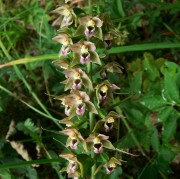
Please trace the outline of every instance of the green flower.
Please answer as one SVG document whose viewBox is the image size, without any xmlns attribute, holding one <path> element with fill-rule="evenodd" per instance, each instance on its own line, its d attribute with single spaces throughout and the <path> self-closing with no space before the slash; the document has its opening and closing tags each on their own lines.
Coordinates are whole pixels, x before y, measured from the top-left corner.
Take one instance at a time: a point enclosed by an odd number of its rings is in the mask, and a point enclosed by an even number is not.
<svg viewBox="0 0 180 179">
<path fill-rule="evenodd" d="M 68 116 L 72 117 L 76 115 L 83 115 L 86 109 L 90 112 L 98 114 L 97 113 L 97 111 L 92 102 L 90 102 L 90 99 L 86 92 L 80 91 L 72 91 L 72 93 L 66 96 L 60 97 L 55 98 L 58 99 L 62 101 L 62 103 L 65 107 L 65 114 Z"/>
<path fill-rule="evenodd" d="M 54 24 L 58 22 L 57 21 L 61 21 L 61 27 L 68 26 L 72 24 L 74 21 L 76 25 L 76 20 L 77 18 L 72 8 L 73 7 L 68 6 L 70 5 L 65 4 L 61 6 L 55 9 L 53 12 L 58 14 L 61 16 L 55 21 L 57 22 L 54 22 Z"/>
<path fill-rule="evenodd" d="M 80 24 L 76 32 L 75 31 L 75 36 L 78 36 L 84 34 L 86 35 L 86 37 L 90 38 L 94 36 L 95 37 L 100 39 L 101 41 L 102 39 L 102 31 L 101 26 L 102 28 L 103 21 L 101 21 L 98 17 L 94 17 L 86 16 L 87 17 L 80 18 L 79 21 Z"/>
<path fill-rule="evenodd" d="M 108 115 L 101 120 L 98 121 L 95 126 L 93 130 L 93 132 L 96 131 L 103 126 L 104 126 L 105 132 L 109 132 L 113 130 L 114 126 L 118 125 L 117 124 L 116 120 L 119 118 L 121 118 L 125 117 L 113 111 L 112 111 L 108 113 Z"/>
<path fill-rule="evenodd" d="M 71 52 L 70 47 L 70 45 L 74 44 L 72 43 L 72 39 L 71 39 L 70 35 L 69 35 L 65 33 L 63 34 L 58 34 L 55 38 L 54 36 L 53 40 L 59 42 L 61 45 L 62 43 L 61 51 L 60 49 L 59 56 L 66 56 Z"/>
<path fill-rule="evenodd" d="M 72 153 L 67 153 L 65 154 L 61 154 L 59 155 L 60 157 L 65 159 L 69 161 L 69 162 L 68 166 L 63 168 L 62 170 L 61 168 L 61 172 L 67 172 L 68 174 L 68 178 L 75 178 L 73 179 L 79 178 L 80 174 L 80 166 L 82 165 L 77 159 L 76 155 L 75 155 Z"/>
<path fill-rule="evenodd" d="M 108 139 L 109 139 L 109 136 L 106 136 L 102 134 L 95 135 L 97 134 L 92 134 L 85 140 L 88 144 L 89 142 L 89 148 L 93 148 L 94 149 L 94 153 L 98 154 L 103 152 L 104 148 L 104 147 L 112 150 L 116 149 L 114 147 Z"/>
<path fill-rule="evenodd" d="M 69 136 L 66 143 L 66 146 L 72 148 L 70 149 L 76 150 L 79 143 L 84 144 L 84 140 L 81 134 L 74 128 L 68 128 L 62 131 L 59 132 L 65 135 Z"/>
<path fill-rule="evenodd" d="M 96 48 L 94 44 L 90 42 L 86 41 L 79 41 L 78 43 L 71 45 L 71 49 L 74 53 L 74 55 L 72 65 L 73 66 L 80 63 L 83 64 L 87 64 L 91 61 L 92 63 L 96 63 L 100 65 L 101 65 L 101 62 L 98 55 L 95 50 L 96 50 Z"/>
<path fill-rule="evenodd" d="M 93 91 L 93 87 L 91 81 L 85 72 L 83 71 L 79 68 L 75 68 L 73 69 L 68 69 L 62 72 L 66 76 L 67 80 L 63 81 L 62 83 L 66 84 L 65 89 L 65 91 L 69 89 L 77 90 L 81 89 L 82 84 L 88 88 Z"/>
<path fill-rule="evenodd" d="M 104 102 L 109 103 L 111 98 L 112 98 L 112 92 L 117 89 L 121 89 L 119 87 L 114 84 L 112 84 L 107 80 L 104 81 L 100 84 L 95 87 L 96 91 L 96 95 L 98 100 L 98 105 L 99 107 L 105 104 L 106 103 Z"/>
<path fill-rule="evenodd" d="M 121 162 L 115 158 L 113 156 L 108 162 L 103 165 L 105 167 L 107 174 L 111 174 L 117 167 L 119 165 L 121 165 Z"/>
</svg>

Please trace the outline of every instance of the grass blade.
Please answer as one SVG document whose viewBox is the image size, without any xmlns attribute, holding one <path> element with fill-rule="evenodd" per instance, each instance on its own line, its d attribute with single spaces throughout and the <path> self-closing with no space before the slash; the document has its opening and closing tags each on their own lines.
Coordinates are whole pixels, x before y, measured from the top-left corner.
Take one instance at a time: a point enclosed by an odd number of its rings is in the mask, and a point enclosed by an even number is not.
<svg viewBox="0 0 180 179">
<path fill-rule="evenodd" d="M 109 54 L 113 54 L 125 52 L 138 51 L 152 50 L 161 49 L 167 49 L 180 48 L 180 43 L 178 42 L 174 43 L 157 43 L 139 44 L 134 45 L 120 46 L 112 48 L 106 52 Z M 4 68 L 3 67 L 16 65 L 29 63 L 37 61 L 50 60 L 52 60 L 64 58 L 65 57 L 59 57 L 58 54 L 46 54 L 48 55 L 44 55 L 33 57 L 29 57 L 21 59 L 11 61 L 7 63 L 3 64 L 0 65 L 0 68 Z M 104 49 L 97 49 L 98 53 L 100 53 L 104 51 Z"/>
</svg>

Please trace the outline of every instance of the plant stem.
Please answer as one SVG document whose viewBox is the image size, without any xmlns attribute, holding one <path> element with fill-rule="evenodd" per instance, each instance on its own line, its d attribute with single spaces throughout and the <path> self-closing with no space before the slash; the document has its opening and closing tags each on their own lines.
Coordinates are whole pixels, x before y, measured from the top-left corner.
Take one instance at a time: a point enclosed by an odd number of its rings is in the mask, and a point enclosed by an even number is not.
<svg viewBox="0 0 180 179">
<path fill-rule="evenodd" d="M 89 117 L 90 127 L 90 132 L 92 132 L 94 128 L 95 124 L 94 114 L 93 113 L 89 113 Z M 92 167 L 91 172 L 91 179 L 95 179 L 96 164 L 95 163 Z M 88 73 L 92 82 L 93 79 L 92 78 L 92 65 L 90 62 L 88 65 L 88 70 L 87 68 L 88 72 Z M 91 152 L 91 156 L 94 160 L 95 155 L 94 157 L 94 152 L 92 148 Z M 92 98 L 91 91 L 90 94 L 91 100 L 94 100 Z"/>
<path fill-rule="evenodd" d="M 89 10 L 89 15 L 92 15 L 92 0 L 88 0 Z"/>
<path fill-rule="evenodd" d="M 63 129 L 63 127 L 59 124 L 58 119 L 55 118 L 46 114 L 30 105 L 30 104 L 27 103 L 23 100 L 19 98 L 10 91 L 2 86 L 0 84 L 0 89 L 6 92 L 7 93 L 20 101 L 31 109 L 38 113 L 39 114 L 47 118 L 52 120 L 60 129 Z"/>
<path fill-rule="evenodd" d="M 31 87 L 24 77 L 23 75 L 17 66 L 14 65 L 14 69 L 18 77 L 21 79 L 28 90 L 29 92 L 33 97 L 37 103 L 42 109 L 46 114 L 42 113 L 42 112 L 36 109 L 24 101 L 20 99 L 19 100 L 28 106 L 32 109 L 37 112 L 38 111 L 40 112 L 37 113 L 40 113 L 44 115 L 49 116 L 58 127 L 62 128 L 60 124 L 55 120 L 54 119 L 53 117 L 42 103 L 39 99 L 37 95 L 33 92 Z M 0 46 L 2 50 L 8 59 L 10 61 L 12 58 L 6 49 L 4 45 L 0 39 Z"/>
<path fill-rule="evenodd" d="M 89 113 L 90 128 L 90 132 L 92 132 L 95 125 L 94 115 L 91 113 Z M 89 63 L 87 67 L 87 71 L 91 81 L 91 83 L 93 79 L 92 78 L 92 63 Z M 95 179 L 96 164 L 94 164 L 91 169 L 91 179 Z M 92 0 L 88 0 L 89 10 L 89 15 L 92 15 Z M 94 160 L 95 155 L 94 157 L 94 152 L 92 148 L 91 152 L 91 156 Z M 90 93 L 90 97 L 92 97 L 91 92 Z M 91 100 L 93 100 L 92 98 Z"/>
</svg>

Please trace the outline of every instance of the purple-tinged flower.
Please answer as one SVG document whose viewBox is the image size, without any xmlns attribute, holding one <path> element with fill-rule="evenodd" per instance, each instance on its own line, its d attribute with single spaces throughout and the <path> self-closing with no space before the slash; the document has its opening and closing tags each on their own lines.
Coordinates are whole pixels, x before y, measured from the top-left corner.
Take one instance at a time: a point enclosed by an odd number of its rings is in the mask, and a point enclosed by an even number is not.
<svg viewBox="0 0 180 179">
<path fill-rule="evenodd" d="M 110 149 L 115 150 L 114 146 L 111 143 L 108 139 L 109 139 L 109 136 L 106 136 L 102 134 L 98 134 L 98 135 L 91 134 L 86 140 L 87 143 L 90 143 L 89 147 L 94 149 L 94 153 L 98 154 L 103 152 L 104 148 L 104 147 Z"/>
<path fill-rule="evenodd" d="M 71 52 L 70 45 L 74 44 L 72 42 L 72 40 L 68 34 L 60 34 L 58 35 L 57 36 L 53 38 L 53 40 L 58 42 L 62 44 L 61 51 L 60 49 L 59 56 L 66 56 Z"/>
<path fill-rule="evenodd" d="M 63 72 L 65 75 L 67 79 L 68 80 L 66 80 L 61 83 L 66 84 L 65 89 L 65 91 L 69 89 L 78 90 L 80 90 L 82 86 L 82 84 L 88 88 L 93 91 L 93 87 L 91 81 L 85 72 L 78 68 L 77 68 L 72 69 L 74 68 L 70 69 L 63 71 Z"/>
<path fill-rule="evenodd" d="M 115 123 L 116 125 L 116 121 L 115 120 L 119 118 L 124 118 L 124 116 L 120 114 L 115 113 L 117 112 L 112 111 L 110 112 L 109 112 L 107 116 L 104 118 L 103 118 L 105 130 L 105 132 L 109 132 L 112 131 L 112 130 L 114 126 Z"/>
<path fill-rule="evenodd" d="M 87 64 L 91 61 L 92 63 L 96 63 L 100 65 L 101 65 L 101 62 L 98 55 L 95 50 L 96 50 L 96 48 L 94 44 L 90 42 L 86 41 L 81 41 L 75 44 L 71 45 L 71 49 L 74 53 L 74 57 L 73 59 L 72 66 L 73 66 L 80 63 L 83 64 Z"/>
<path fill-rule="evenodd" d="M 112 111 L 108 113 L 108 115 L 101 120 L 98 121 L 95 126 L 93 130 L 93 132 L 97 131 L 99 128 L 103 129 L 100 127 L 104 126 L 105 130 L 105 132 L 109 132 L 113 130 L 114 126 L 116 126 L 117 122 L 116 124 L 116 119 L 120 118 L 124 118 L 125 117 L 121 115 L 116 113 L 117 112 Z"/>
<path fill-rule="evenodd" d="M 53 61 L 53 64 L 60 67 L 60 68 L 64 69 L 68 69 L 70 65 L 70 59 L 66 58 L 65 59 L 61 59 Z"/>
<path fill-rule="evenodd" d="M 108 88 L 108 86 L 106 85 L 102 85 L 100 88 L 98 96 L 100 101 L 104 101 L 107 96 Z"/>
<path fill-rule="evenodd" d="M 83 32 L 87 37 L 89 37 L 90 38 L 94 36 L 102 40 L 102 31 L 101 26 L 102 28 L 103 21 L 102 21 L 97 17 L 93 17 L 87 16 L 85 17 L 84 17 L 80 19 L 79 18 L 80 25 L 77 30 L 75 34 L 76 36 L 81 35 L 82 35 Z"/>
<path fill-rule="evenodd" d="M 110 62 L 108 63 L 103 67 L 105 68 L 107 72 L 114 73 L 120 73 L 121 75 L 122 71 L 123 70 L 120 70 L 124 68 L 118 64 L 119 63 L 112 61 L 114 62 Z"/>
<path fill-rule="evenodd" d="M 76 115 L 83 115 L 86 109 L 90 112 L 93 113 L 97 114 L 97 111 L 92 102 L 90 102 L 90 98 L 89 97 L 86 93 L 86 92 L 75 90 L 77 91 L 72 91 L 72 93 L 66 96 L 54 98 L 60 100 L 61 100 L 63 105 L 65 106 L 65 109 L 68 109 L 68 115 L 70 118 Z"/>
<path fill-rule="evenodd" d="M 112 47 L 113 35 L 110 33 L 109 33 L 105 35 L 104 38 L 104 44 L 106 49 L 110 49 Z"/>
<path fill-rule="evenodd" d="M 110 102 L 108 101 L 112 95 L 113 90 L 120 89 L 119 87 L 114 84 L 112 84 L 107 80 L 104 81 L 100 84 L 95 87 L 96 91 L 97 89 L 96 95 L 97 93 L 98 105 L 98 106 L 102 106 L 105 102 Z"/>
<path fill-rule="evenodd" d="M 108 162 L 103 165 L 105 168 L 108 175 L 109 175 L 116 169 L 118 165 L 121 165 L 121 162 L 115 158 L 113 156 Z"/>
<path fill-rule="evenodd" d="M 68 26 L 72 24 L 74 21 L 76 26 L 77 22 L 77 18 L 72 8 L 73 7 L 68 6 L 70 5 L 64 4 L 66 5 L 63 5 L 55 9 L 53 12 L 58 14 L 61 16 L 55 21 L 60 21 L 62 19 L 61 23 L 61 27 Z M 60 17 L 63 16 L 63 18 Z"/>
<path fill-rule="evenodd" d="M 84 142 L 84 140 L 81 134 L 74 128 L 68 128 L 62 131 L 59 132 L 63 134 L 64 134 L 68 136 L 69 136 L 66 143 L 66 146 L 72 148 L 70 149 L 76 150 L 79 143 L 79 141 L 82 145 Z"/>
<path fill-rule="evenodd" d="M 77 159 L 76 155 L 75 155 L 72 153 L 66 153 L 68 154 L 64 154 L 58 155 L 61 157 L 69 161 L 69 162 L 68 166 L 63 168 L 62 170 L 61 168 L 61 172 L 62 172 L 66 171 L 68 175 L 68 178 L 71 178 L 78 179 L 81 174 L 79 173 L 81 172 L 80 169 L 81 171 L 80 165 L 82 165 Z"/>
<path fill-rule="evenodd" d="M 67 127 L 73 127 L 74 125 L 73 121 L 68 117 L 65 118 L 59 121 L 59 123 L 67 125 L 65 126 Z"/>
</svg>

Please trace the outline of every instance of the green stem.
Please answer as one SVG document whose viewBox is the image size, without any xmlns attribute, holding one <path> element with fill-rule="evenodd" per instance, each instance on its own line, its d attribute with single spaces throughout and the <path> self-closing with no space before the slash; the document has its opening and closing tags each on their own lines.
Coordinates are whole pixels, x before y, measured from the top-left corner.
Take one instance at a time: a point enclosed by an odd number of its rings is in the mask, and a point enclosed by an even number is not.
<svg viewBox="0 0 180 179">
<path fill-rule="evenodd" d="M 89 8 L 89 14 L 92 15 L 92 0 L 88 0 Z"/>
<path fill-rule="evenodd" d="M 18 77 L 22 80 L 29 92 L 33 97 L 39 105 L 44 111 L 47 115 L 51 116 L 51 114 L 49 112 L 41 102 L 35 93 L 33 92 L 31 87 L 25 79 L 23 75 L 17 66 L 13 65 L 15 66 L 13 66 L 16 73 Z M 12 59 L 5 47 L 2 42 L 1 40 L 0 42 L 0 46 L 4 53 L 10 62 L 11 58 Z"/>
<path fill-rule="evenodd" d="M 38 113 L 39 114 L 47 118 L 52 120 L 60 129 L 64 129 L 63 128 L 59 123 L 57 119 L 44 113 L 30 105 L 30 104 L 27 103 L 23 100 L 19 98 L 10 91 L 2 86 L 0 84 L 0 89 L 12 96 L 20 101 L 31 109 Z"/>
<path fill-rule="evenodd" d="M 89 113 L 90 127 L 90 132 L 92 132 L 94 128 L 95 124 L 95 122 L 94 115 L 91 113 Z M 91 83 L 93 79 L 92 78 L 92 63 L 89 63 L 87 67 L 87 70 L 91 81 Z M 95 179 L 96 163 L 92 166 L 91 171 L 91 179 Z M 93 16 L 92 15 L 92 10 L 93 12 L 92 5 L 92 0 L 88 0 L 89 10 L 89 15 Z M 91 151 L 91 156 L 94 160 L 95 157 L 93 149 Z M 90 93 L 90 97 L 92 97 L 91 92 Z M 93 100 L 92 98 L 91 100 Z"/>
</svg>

